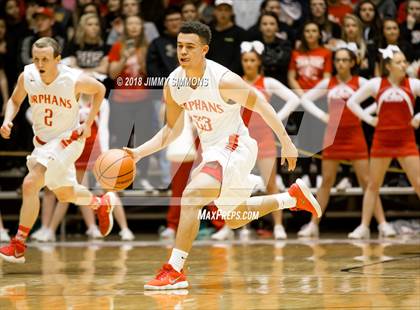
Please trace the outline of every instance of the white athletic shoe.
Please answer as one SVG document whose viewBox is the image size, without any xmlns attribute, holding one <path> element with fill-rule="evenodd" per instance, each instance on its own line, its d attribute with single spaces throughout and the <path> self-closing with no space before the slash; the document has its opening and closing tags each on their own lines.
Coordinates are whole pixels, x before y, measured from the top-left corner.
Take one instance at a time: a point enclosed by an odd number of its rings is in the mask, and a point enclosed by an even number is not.
<svg viewBox="0 0 420 310">
<path fill-rule="evenodd" d="M 303 237 L 307 238 L 312 237 L 318 238 L 319 236 L 319 226 L 311 221 L 310 222 L 302 226 L 298 233 L 298 237 Z"/>
<path fill-rule="evenodd" d="M 317 175 L 316 178 L 316 187 L 317 189 L 321 187 L 322 181 L 323 179 L 321 175 Z"/>
<path fill-rule="evenodd" d="M 286 187 L 281 176 L 277 174 L 276 177 L 276 184 L 278 188 L 281 192 L 284 192 L 286 189 Z"/>
<path fill-rule="evenodd" d="M 260 192 L 266 192 L 266 188 L 263 180 L 261 176 L 258 175 L 250 174 L 249 177 L 255 185 L 254 186 L 253 191 L 252 189 L 252 194 L 254 194 Z"/>
<path fill-rule="evenodd" d="M 40 236 L 41 237 L 44 234 L 45 230 L 49 229 L 43 226 L 37 230 L 30 235 L 30 238 L 34 240 L 38 240 Z"/>
<path fill-rule="evenodd" d="M 89 228 L 85 233 L 88 237 L 94 239 L 98 239 L 103 238 L 103 237 L 97 225 L 93 225 L 89 227 Z"/>
<path fill-rule="evenodd" d="M 176 239 L 175 238 L 176 233 L 174 229 L 167 227 L 159 235 L 161 239 L 172 240 Z"/>
<path fill-rule="evenodd" d="M 348 234 L 348 238 L 353 239 L 369 239 L 370 237 L 370 229 L 367 227 L 361 224 L 354 230 L 354 231 Z"/>
<path fill-rule="evenodd" d="M 302 176 L 301 179 L 305 184 L 307 187 L 311 188 L 312 186 L 311 181 L 309 175 L 306 174 Z"/>
<path fill-rule="evenodd" d="M 211 239 L 214 240 L 221 241 L 226 240 L 230 240 L 234 239 L 234 233 L 232 229 L 231 229 L 226 225 L 220 229 L 220 230 L 215 233 L 211 235 Z"/>
<path fill-rule="evenodd" d="M 46 228 L 41 236 L 39 236 L 37 240 L 41 242 L 55 242 L 56 240 L 56 238 L 55 234 L 51 229 L 47 228 Z"/>
<path fill-rule="evenodd" d="M 4 229 L 0 229 L 0 242 L 9 242 L 10 240 L 10 236 L 8 234 L 8 230 L 3 228 Z"/>
<path fill-rule="evenodd" d="M 147 191 L 153 191 L 154 189 L 154 188 L 150 183 L 148 180 L 149 179 L 140 179 L 139 181 L 140 189 Z"/>
<path fill-rule="evenodd" d="M 282 240 L 287 239 L 287 235 L 285 231 L 284 226 L 280 224 L 276 225 L 275 225 L 273 230 L 274 234 L 274 239 L 277 240 Z"/>
<path fill-rule="evenodd" d="M 242 241 L 249 241 L 251 236 L 251 230 L 249 229 L 245 226 L 246 227 L 241 228 L 239 231 L 239 239 Z"/>
<path fill-rule="evenodd" d="M 379 237 L 384 237 L 386 238 L 391 237 L 395 237 L 397 234 L 395 230 L 392 225 L 386 222 L 382 223 L 383 224 L 378 225 Z"/>
<path fill-rule="evenodd" d="M 131 241 L 135 239 L 135 237 L 131 230 L 129 228 L 125 228 L 120 231 L 119 234 L 121 238 L 121 240 L 126 241 Z"/>
<path fill-rule="evenodd" d="M 337 184 L 336 189 L 338 191 L 345 191 L 350 188 L 352 187 L 352 185 L 349 178 L 347 177 L 345 177 L 340 180 L 341 181 Z"/>
</svg>

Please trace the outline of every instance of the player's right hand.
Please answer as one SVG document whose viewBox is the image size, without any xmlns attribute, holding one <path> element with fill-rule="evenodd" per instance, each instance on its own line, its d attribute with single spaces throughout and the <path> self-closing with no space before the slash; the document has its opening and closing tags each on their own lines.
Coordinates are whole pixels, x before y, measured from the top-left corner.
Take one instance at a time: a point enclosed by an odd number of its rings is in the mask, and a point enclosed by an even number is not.
<svg viewBox="0 0 420 310">
<path fill-rule="evenodd" d="M 13 123 L 11 122 L 4 122 L 0 129 L 0 135 L 5 139 L 10 139 L 11 129 L 12 131 Z"/>
<path fill-rule="evenodd" d="M 298 151 L 294 144 L 290 140 L 282 144 L 281 151 L 281 165 L 284 165 L 287 160 L 288 166 L 288 171 L 292 171 L 296 168 L 296 164 L 298 155 Z"/>
<path fill-rule="evenodd" d="M 141 158 L 141 157 L 137 149 L 138 148 L 133 148 L 123 147 L 123 150 L 127 152 L 134 160 L 136 162 L 138 162 Z"/>
</svg>

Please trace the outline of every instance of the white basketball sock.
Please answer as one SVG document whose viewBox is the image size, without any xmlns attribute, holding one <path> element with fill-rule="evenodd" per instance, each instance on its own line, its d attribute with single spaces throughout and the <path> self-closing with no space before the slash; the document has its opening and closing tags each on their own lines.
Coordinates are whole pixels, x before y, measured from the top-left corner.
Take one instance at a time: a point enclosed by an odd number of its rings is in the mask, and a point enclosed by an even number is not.
<svg viewBox="0 0 420 310">
<path fill-rule="evenodd" d="M 174 248 L 173 249 L 170 258 L 168 262 L 176 271 L 181 272 L 181 271 L 188 256 L 188 253 L 178 249 Z"/>
<path fill-rule="evenodd" d="M 275 197 L 279 205 L 279 210 L 287 209 L 292 208 L 296 206 L 296 198 L 292 197 L 289 193 L 285 192 L 285 193 L 276 194 Z"/>
<path fill-rule="evenodd" d="M 286 192 L 287 193 L 282 193 L 270 195 L 270 197 L 274 197 L 278 203 L 278 208 L 279 210 L 292 208 L 296 206 L 296 199 Z M 245 202 L 247 206 L 258 206 L 262 204 L 267 197 L 268 196 L 255 196 L 248 198 Z"/>
</svg>

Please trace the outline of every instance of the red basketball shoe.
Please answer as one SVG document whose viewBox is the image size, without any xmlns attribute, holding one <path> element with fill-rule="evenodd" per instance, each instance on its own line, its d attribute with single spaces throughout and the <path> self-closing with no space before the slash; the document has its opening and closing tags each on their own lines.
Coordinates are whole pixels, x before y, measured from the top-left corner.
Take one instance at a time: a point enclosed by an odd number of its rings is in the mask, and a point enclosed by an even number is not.
<svg viewBox="0 0 420 310">
<path fill-rule="evenodd" d="M 13 263 L 25 263 L 25 259 L 24 254 L 26 247 L 26 245 L 21 241 L 15 238 L 12 238 L 9 245 L 0 248 L 0 257 L 6 261 Z"/>
<path fill-rule="evenodd" d="M 179 289 L 183 289 L 188 287 L 188 283 L 184 274 L 183 271 L 179 272 L 173 269 L 172 265 L 168 264 L 164 264 L 162 268 L 158 272 L 155 278 L 144 285 L 144 290 L 160 290 Z"/>
<path fill-rule="evenodd" d="M 100 198 L 101 203 L 97 210 L 96 209 L 96 214 L 98 219 L 99 227 L 101 233 L 104 237 L 108 235 L 111 231 L 113 226 L 113 209 L 117 202 L 118 201 L 115 192 L 109 192 L 105 194 Z"/>
<path fill-rule="evenodd" d="M 315 216 L 319 218 L 321 217 L 322 213 L 321 207 L 315 198 L 312 194 L 310 190 L 306 185 L 301 179 L 297 179 L 295 183 L 289 188 L 288 193 L 296 199 L 296 207 L 289 209 L 295 211 L 304 210 L 310 212 Z"/>
</svg>

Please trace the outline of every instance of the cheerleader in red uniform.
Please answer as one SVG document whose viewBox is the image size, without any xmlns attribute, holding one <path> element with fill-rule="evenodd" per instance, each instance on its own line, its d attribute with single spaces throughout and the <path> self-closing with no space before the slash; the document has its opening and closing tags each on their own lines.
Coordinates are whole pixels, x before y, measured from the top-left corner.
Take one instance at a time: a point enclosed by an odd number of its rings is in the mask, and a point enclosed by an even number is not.
<svg viewBox="0 0 420 310">
<path fill-rule="evenodd" d="M 380 49 L 383 60 L 382 69 L 383 77 L 371 79 L 356 92 L 347 102 L 347 106 L 364 121 L 375 127 L 375 131 L 371 151 L 368 186 L 363 199 L 363 206 L 362 223 L 350 234 L 348 238 L 361 239 L 369 238 L 370 234 L 369 227 L 373 211 L 373 207 L 376 203 L 380 188 L 383 182 L 387 170 L 393 158 L 397 159 L 418 196 L 420 197 L 420 161 L 418 149 L 416 145 L 414 128 L 418 128 L 420 124 L 420 113 L 414 115 L 415 98 L 420 95 L 420 83 L 418 79 L 407 78 L 406 73 L 408 65 L 405 56 L 397 46 L 391 45 L 384 49 Z M 369 97 L 375 97 L 378 105 L 377 112 L 377 117 L 373 117 L 360 107 L 361 103 Z"/>
<path fill-rule="evenodd" d="M 327 207 L 331 189 L 334 184 L 340 160 L 351 160 L 360 186 L 365 189 L 368 182 L 368 176 L 367 172 L 369 168 L 368 157 L 368 149 L 360 121 L 346 106 L 347 99 L 352 96 L 358 88 L 366 83 L 365 79 L 352 73 L 357 61 L 357 46 L 353 43 L 338 45 L 334 58 L 334 62 L 337 73 L 334 77 L 324 79 L 313 88 L 302 96 L 301 100 L 303 107 L 316 117 L 327 124 L 324 137 L 322 159 L 322 183 L 317 193 L 317 199 L 324 211 Z M 384 235 L 389 236 L 395 235 L 395 231 L 392 226 L 386 223 L 384 214 L 380 199 L 377 199 L 375 209 L 375 215 Z M 312 221 L 303 226 L 297 234 L 301 237 L 319 237 L 318 220 L 312 217 Z M 324 96 L 328 99 L 328 113 L 325 113 L 313 103 Z M 375 110 L 377 104 L 373 104 L 369 110 Z"/>
<path fill-rule="evenodd" d="M 291 112 L 293 112 L 299 104 L 299 98 L 289 89 L 276 79 L 269 77 L 265 77 L 261 72 L 261 64 L 262 66 L 261 56 L 264 50 L 264 45 L 259 41 L 242 42 L 241 49 L 242 66 L 244 73 L 243 79 L 257 89 L 260 95 L 265 96 L 268 102 L 273 95 L 274 95 L 287 102 L 284 106 L 278 113 L 279 118 L 283 120 L 287 118 Z M 250 135 L 258 142 L 258 150 L 257 165 L 266 188 L 266 194 L 274 194 L 280 192 L 276 182 L 277 158 L 276 142 L 274 135 L 271 129 L 258 114 L 252 112 L 251 110 L 244 108 L 242 115 L 245 125 L 247 125 Z M 274 230 L 274 235 L 275 239 L 286 239 L 287 235 L 282 224 L 282 212 L 273 212 L 273 218 L 275 223 Z M 226 231 L 227 227 L 222 228 Z"/>
</svg>

